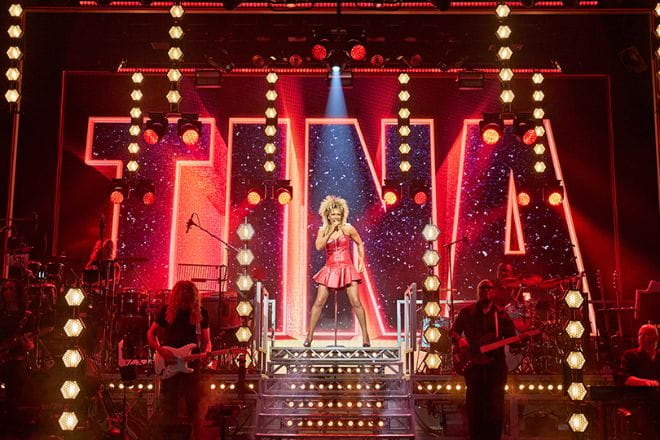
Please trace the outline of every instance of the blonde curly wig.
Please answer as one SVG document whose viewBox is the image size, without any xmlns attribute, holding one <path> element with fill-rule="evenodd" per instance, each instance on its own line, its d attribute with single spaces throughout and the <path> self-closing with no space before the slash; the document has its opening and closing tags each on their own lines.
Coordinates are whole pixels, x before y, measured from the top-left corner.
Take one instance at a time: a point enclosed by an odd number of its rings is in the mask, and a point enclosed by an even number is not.
<svg viewBox="0 0 660 440">
<path fill-rule="evenodd" d="M 341 223 L 342 226 L 346 224 L 348 216 L 349 210 L 346 200 L 340 197 L 332 195 L 328 195 L 321 203 L 318 213 L 322 217 L 323 223 L 322 229 L 324 234 L 328 232 L 330 225 L 328 218 L 332 210 L 337 209 L 342 213 Z"/>
</svg>

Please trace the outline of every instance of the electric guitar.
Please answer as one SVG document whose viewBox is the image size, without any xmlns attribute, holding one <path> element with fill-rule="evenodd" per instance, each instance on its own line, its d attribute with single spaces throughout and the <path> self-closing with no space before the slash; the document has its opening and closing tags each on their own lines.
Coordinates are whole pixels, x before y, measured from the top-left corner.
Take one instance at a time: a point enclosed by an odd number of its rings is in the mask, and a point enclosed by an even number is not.
<svg viewBox="0 0 660 440">
<path fill-rule="evenodd" d="M 486 365 L 491 363 L 494 360 L 484 354 L 487 353 L 510 344 L 518 342 L 524 338 L 533 336 L 541 333 L 541 329 L 533 329 L 508 338 L 485 344 L 480 346 L 480 355 L 474 355 L 470 350 L 469 346 L 454 349 L 452 356 L 455 370 L 458 374 L 464 375 L 469 368 L 475 365 Z"/>
<path fill-rule="evenodd" d="M 164 346 L 162 347 L 169 350 L 177 359 L 172 360 L 167 360 L 157 352 L 154 354 L 154 366 L 155 374 L 162 379 L 168 379 L 180 373 L 188 374 L 194 371 L 187 363 L 207 357 L 215 357 L 230 354 L 242 354 L 246 353 L 246 349 L 239 349 L 233 348 L 214 351 L 207 353 L 192 354 L 192 351 L 197 348 L 197 344 L 191 343 L 179 348 Z"/>
</svg>

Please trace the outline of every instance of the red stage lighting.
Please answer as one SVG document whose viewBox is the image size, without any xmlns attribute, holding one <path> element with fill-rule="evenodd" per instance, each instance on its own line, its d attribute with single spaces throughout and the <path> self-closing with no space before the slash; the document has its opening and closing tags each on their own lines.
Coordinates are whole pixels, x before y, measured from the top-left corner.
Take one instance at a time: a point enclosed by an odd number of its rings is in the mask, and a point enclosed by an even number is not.
<svg viewBox="0 0 660 440">
<path fill-rule="evenodd" d="M 383 200 L 388 207 L 395 205 L 399 200 L 399 195 L 401 192 L 401 182 L 395 179 L 386 179 L 384 184 L 382 188 L 382 196 Z"/>
<path fill-rule="evenodd" d="M 264 66 L 265 64 L 265 60 L 262 55 L 258 54 L 256 54 L 252 56 L 251 61 L 253 66 L 259 68 Z"/>
<path fill-rule="evenodd" d="M 520 116 L 515 119 L 514 124 L 514 132 L 519 139 L 520 139 L 522 143 L 529 146 L 535 144 L 537 139 L 537 135 L 533 125 L 528 117 L 524 116 Z"/>
<path fill-rule="evenodd" d="M 280 205 L 285 205 L 291 202 L 293 193 L 293 189 L 290 184 L 290 180 L 277 180 L 274 184 L 273 191 L 274 197 Z"/>
<path fill-rule="evenodd" d="M 383 56 L 379 54 L 374 54 L 370 59 L 370 63 L 372 67 L 379 68 L 383 66 L 384 64 L 384 60 Z"/>
<path fill-rule="evenodd" d="M 481 135 L 483 142 L 487 145 L 493 145 L 500 141 L 502 137 L 503 131 L 503 122 L 498 114 L 484 114 L 483 120 L 479 124 Z"/>
<path fill-rule="evenodd" d="M 137 183 L 135 187 L 135 195 L 141 199 L 144 204 L 148 206 L 153 204 L 156 200 L 155 189 L 155 185 L 152 180 L 146 179 L 140 179 Z"/>
<path fill-rule="evenodd" d="M 316 61 L 321 61 L 325 60 L 328 54 L 326 47 L 322 44 L 321 43 L 317 43 L 312 47 L 312 51 L 311 51 L 313 59 L 318 60 Z"/>
<path fill-rule="evenodd" d="M 424 205 L 428 200 L 428 188 L 424 181 L 418 180 L 413 180 L 410 184 L 409 194 L 414 202 L 415 203 L 420 206 Z"/>
<path fill-rule="evenodd" d="M 416 53 L 411 56 L 411 57 L 409 61 L 410 65 L 415 68 L 420 67 L 421 67 L 423 62 L 423 58 L 421 54 L 417 53 Z"/>
<path fill-rule="evenodd" d="M 288 191 L 284 190 L 280 190 L 278 194 L 276 195 L 278 203 L 281 205 L 285 205 L 291 202 L 292 198 L 291 194 Z"/>
<path fill-rule="evenodd" d="M 182 114 L 182 115 L 177 124 L 177 133 L 185 144 L 189 146 L 196 145 L 199 140 L 201 131 L 201 123 L 198 119 L 198 114 Z"/>
<path fill-rule="evenodd" d="M 537 139 L 537 135 L 534 129 L 530 128 L 523 134 L 522 138 L 522 142 L 526 145 L 532 145 L 535 143 Z"/>
<path fill-rule="evenodd" d="M 289 62 L 290 66 L 294 67 L 298 67 L 302 66 L 303 62 L 303 58 L 298 54 L 292 54 L 289 58 Z"/>
<path fill-rule="evenodd" d="M 414 194 L 413 197 L 414 202 L 418 205 L 423 205 L 427 202 L 428 198 L 427 194 L 423 191 L 419 191 Z"/>
<path fill-rule="evenodd" d="M 146 123 L 145 128 L 142 134 L 144 140 L 147 144 L 154 145 L 160 141 L 164 137 L 168 130 L 168 121 L 164 113 L 150 113 L 149 118 Z"/>
<path fill-rule="evenodd" d="M 124 200 L 128 198 L 129 194 L 129 188 L 126 180 L 124 179 L 116 178 L 112 179 L 109 191 L 110 197 L 109 195 L 110 201 L 114 204 L 121 204 Z"/>
<path fill-rule="evenodd" d="M 261 202 L 262 198 L 262 197 L 259 191 L 255 189 L 250 189 L 247 194 L 247 201 L 249 205 L 253 207 L 257 205 Z"/>
<path fill-rule="evenodd" d="M 155 194 L 152 192 L 146 192 L 143 196 L 143 198 L 142 199 L 144 204 L 148 206 L 153 204 L 155 202 L 156 198 Z"/>
<path fill-rule="evenodd" d="M 353 60 L 356 61 L 361 61 L 365 59 L 366 57 L 366 50 L 365 46 L 359 43 L 353 45 L 350 51 L 350 55 Z"/>
<path fill-rule="evenodd" d="M 528 193 L 523 191 L 524 192 L 519 192 L 517 196 L 517 201 L 520 206 L 527 206 L 529 205 L 531 201 L 531 197 Z"/>
<path fill-rule="evenodd" d="M 122 203 L 124 199 L 124 195 L 119 191 L 113 191 L 110 195 L 110 199 L 113 204 L 120 204 Z"/>
<path fill-rule="evenodd" d="M 560 205 L 563 201 L 563 196 L 562 192 L 556 190 L 552 190 L 554 191 L 550 192 L 547 198 L 548 202 L 551 206 L 556 206 Z"/>
</svg>

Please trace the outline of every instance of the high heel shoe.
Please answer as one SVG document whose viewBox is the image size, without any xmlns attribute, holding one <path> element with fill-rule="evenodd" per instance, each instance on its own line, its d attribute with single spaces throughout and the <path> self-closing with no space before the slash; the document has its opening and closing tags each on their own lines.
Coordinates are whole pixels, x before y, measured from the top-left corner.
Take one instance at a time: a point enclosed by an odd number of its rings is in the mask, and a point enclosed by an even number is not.
<svg viewBox="0 0 660 440">
<path fill-rule="evenodd" d="M 370 341 L 366 341 L 368 342 L 363 342 L 363 347 L 368 348 L 366 347 L 371 347 Z"/>
<path fill-rule="evenodd" d="M 311 347 L 311 343 L 312 341 L 308 339 L 305 339 L 304 343 L 303 341 L 303 347 L 307 348 Z"/>
</svg>

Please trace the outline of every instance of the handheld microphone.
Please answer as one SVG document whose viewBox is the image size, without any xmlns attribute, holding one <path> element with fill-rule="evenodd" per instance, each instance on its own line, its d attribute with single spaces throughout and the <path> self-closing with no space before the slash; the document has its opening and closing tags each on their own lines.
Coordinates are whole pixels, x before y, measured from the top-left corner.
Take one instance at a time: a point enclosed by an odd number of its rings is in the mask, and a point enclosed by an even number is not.
<svg viewBox="0 0 660 440">
<path fill-rule="evenodd" d="M 190 217 L 186 224 L 186 234 L 189 232 L 194 223 L 193 219 L 194 213 L 190 215 Z"/>
</svg>

